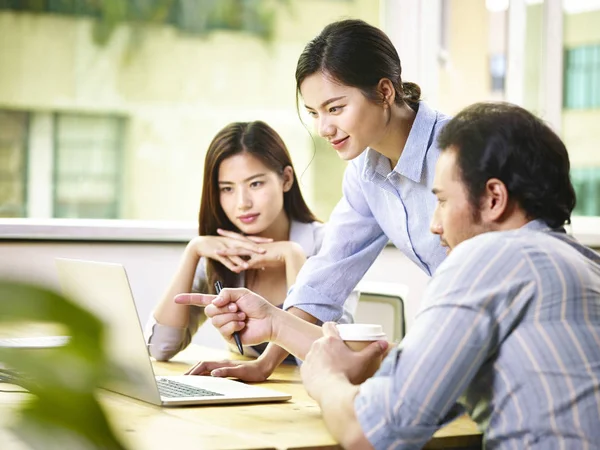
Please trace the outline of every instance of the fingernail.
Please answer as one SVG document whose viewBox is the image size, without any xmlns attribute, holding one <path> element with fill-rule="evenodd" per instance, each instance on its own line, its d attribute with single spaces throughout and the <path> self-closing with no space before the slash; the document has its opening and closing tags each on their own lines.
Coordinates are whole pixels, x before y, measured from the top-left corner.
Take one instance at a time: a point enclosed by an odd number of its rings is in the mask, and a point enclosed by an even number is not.
<svg viewBox="0 0 600 450">
<path fill-rule="evenodd" d="M 229 311 L 234 312 L 237 310 L 236 305 L 232 304 L 229 304 L 228 307 Z"/>
<path fill-rule="evenodd" d="M 219 377 L 221 375 L 221 371 L 217 369 L 216 369 L 211 372 L 211 376 Z"/>
<path fill-rule="evenodd" d="M 238 313 L 238 318 L 243 320 L 245 318 L 245 314 L 243 313 Z"/>
</svg>

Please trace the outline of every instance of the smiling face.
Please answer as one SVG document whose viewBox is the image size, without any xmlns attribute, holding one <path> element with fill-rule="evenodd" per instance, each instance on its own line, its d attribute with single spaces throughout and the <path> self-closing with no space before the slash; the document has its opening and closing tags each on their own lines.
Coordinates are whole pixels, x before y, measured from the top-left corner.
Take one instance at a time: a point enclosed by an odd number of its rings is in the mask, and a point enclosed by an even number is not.
<svg viewBox="0 0 600 450">
<path fill-rule="evenodd" d="M 357 157 L 368 147 L 376 148 L 385 134 L 388 116 L 383 106 L 368 100 L 358 88 L 341 85 L 320 71 L 305 78 L 300 87 L 300 92 L 307 110 L 314 120 L 315 127 L 320 136 L 328 140 L 343 160 L 351 160 Z"/>
<path fill-rule="evenodd" d="M 491 230 L 484 222 L 480 211 L 473 208 L 470 202 L 467 190 L 461 179 L 459 169 L 456 163 L 456 151 L 450 148 L 441 153 L 436 165 L 434 181 L 432 189 L 438 200 L 431 224 L 431 232 L 440 236 L 441 244 L 446 247 L 448 255 L 453 248 L 462 242 L 472 237 Z"/>
<path fill-rule="evenodd" d="M 219 168 L 218 179 L 220 204 L 229 220 L 245 234 L 265 234 L 281 220 L 287 220 L 284 208 L 284 193 L 290 189 L 293 183 L 292 167 L 287 166 L 281 176 L 267 167 L 258 159 L 247 152 L 243 152 L 230 157 L 223 160 Z"/>
</svg>

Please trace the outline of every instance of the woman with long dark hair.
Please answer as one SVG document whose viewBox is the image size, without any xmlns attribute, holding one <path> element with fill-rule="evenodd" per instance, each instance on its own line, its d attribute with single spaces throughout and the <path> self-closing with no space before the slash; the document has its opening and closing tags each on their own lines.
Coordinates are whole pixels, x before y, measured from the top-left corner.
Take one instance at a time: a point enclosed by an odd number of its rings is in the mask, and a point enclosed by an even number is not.
<svg viewBox="0 0 600 450">
<path fill-rule="evenodd" d="M 147 339 L 151 355 L 160 360 L 167 360 L 186 347 L 205 318 L 202 308 L 175 304 L 172 299 L 178 294 L 186 292 L 215 293 L 214 283 L 219 280 L 226 287 L 244 287 L 260 293 L 278 307 L 282 304 L 289 288 L 295 281 L 297 274 L 307 258 L 317 253 L 320 247 L 324 229 L 305 203 L 298 185 L 289 153 L 281 137 L 263 121 L 231 123 L 217 133 L 206 152 L 199 221 L 199 235 L 188 243 L 175 276 L 160 302 L 155 309 L 147 326 Z M 248 354 L 256 356 L 261 347 L 246 350 Z"/>
</svg>

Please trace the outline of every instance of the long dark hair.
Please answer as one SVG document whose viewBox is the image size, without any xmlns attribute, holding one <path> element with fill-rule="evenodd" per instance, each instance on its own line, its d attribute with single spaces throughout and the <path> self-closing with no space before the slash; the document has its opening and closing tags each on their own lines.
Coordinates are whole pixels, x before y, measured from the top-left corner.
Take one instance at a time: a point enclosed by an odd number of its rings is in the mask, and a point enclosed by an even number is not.
<svg viewBox="0 0 600 450">
<path fill-rule="evenodd" d="M 252 122 L 237 122 L 231 123 L 218 132 L 210 144 L 205 157 L 203 184 L 199 216 L 199 235 L 203 236 L 212 235 L 217 235 L 217 228 L 241 232 L 227 217 L 221 206 L 218 179 L 220 165 L 226 159 L 237 154 L 245 152 L 260 160 L 264 165 L 278 174 L 282 175 L 286 166 L 292 167 L 294 181 L 290 189 L 284 193 L 284 209 L 289 219 L 305 223 L 309 223 L 317 220 L 307 205 L 301 193 L 289 152 L 280 136 L 268 125 L 260 120 Z M 212 259 L 207 259 L 207 273 L 209 293 L 214 293 L 214 282 L 218 279 L 222 281 L 225 286 L 234 286 L 238 275 L 232 272 L 220 263 Z"/>
<path fill-rule="evenodd" d="M 300 84 L 310 75 L 321 72 L 344 85 L 358 88 L 371 101 L 381 104 L 384 100 L 377 90 L 378 83 L 383 78 L 389 79 L 394 86 L 395 94 L 395 103 L 399 105 L 406 103 L 416 110 L 421 96 L 421 89 L 416 83 L 402 82 L 401 75 L 402 71 L 400 59 L 394 46 L 387 35 L 379 29 L 361 20 L 349 19 L 329 24 L 313 39 L 306 45 L 298 60 L 296 71 L 296 100 L 300 92 Z"/>
<path fill-rule="evenodd" d="M 576 203 L 576 195 L 569 176 L 570 164 L 568 153 L 564 144 L 552 129 L 541 120 L 519 106 L 501 103 L 477 103 L 464 109 L 445 125 L 438 138 L 438 146 L 445 151 L 449 149 L 456 151 L 456 159 L 460 175 L 469 195 L 469 200 L 475 211 L 479 211 L 481 198 L 488 180 L 495 177 L 503 182 L 508 191 L 510 199 L 516 201 L 530 219 L 541 219 L 554 229 L 570 222 L 571 213 Z"/>
</svg>

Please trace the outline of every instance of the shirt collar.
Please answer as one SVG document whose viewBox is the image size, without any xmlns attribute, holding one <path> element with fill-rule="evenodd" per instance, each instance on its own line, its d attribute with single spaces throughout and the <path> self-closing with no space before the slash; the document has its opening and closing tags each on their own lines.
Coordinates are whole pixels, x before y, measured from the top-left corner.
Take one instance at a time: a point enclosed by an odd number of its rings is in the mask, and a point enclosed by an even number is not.
<svg viewBox="0 0 600 450">
<path fill-rule="evenodd" d="M 421 100 L 418 104 L 417 113 L 404 148 L 404 150 L 410 148 L 410 151 L 403 151 L 394 171 L 407 178 L 417 183 L 421 181 L 422 172 L 427 151 L 430 145 L 432 133 L 437 119 L 437 113 Z M 369 147 L 366 152 L 366 156 L 365 167 L 363 173 L 365 179 L 371 180 L 377 175 L 386 179 L 391 170 L 389 159 Z"/>
<path fill-rule="evenodd" d="M 526 229 L 533 231 L 548 232 L 552 231 L 555 232 L 559 232 L 566 233 L 564 227 L 560 227 L 555 229 L 553 229 L 545 222 L 541 219 L 536 219 L 529 222 L 521 228 Z"/>
</svg>

